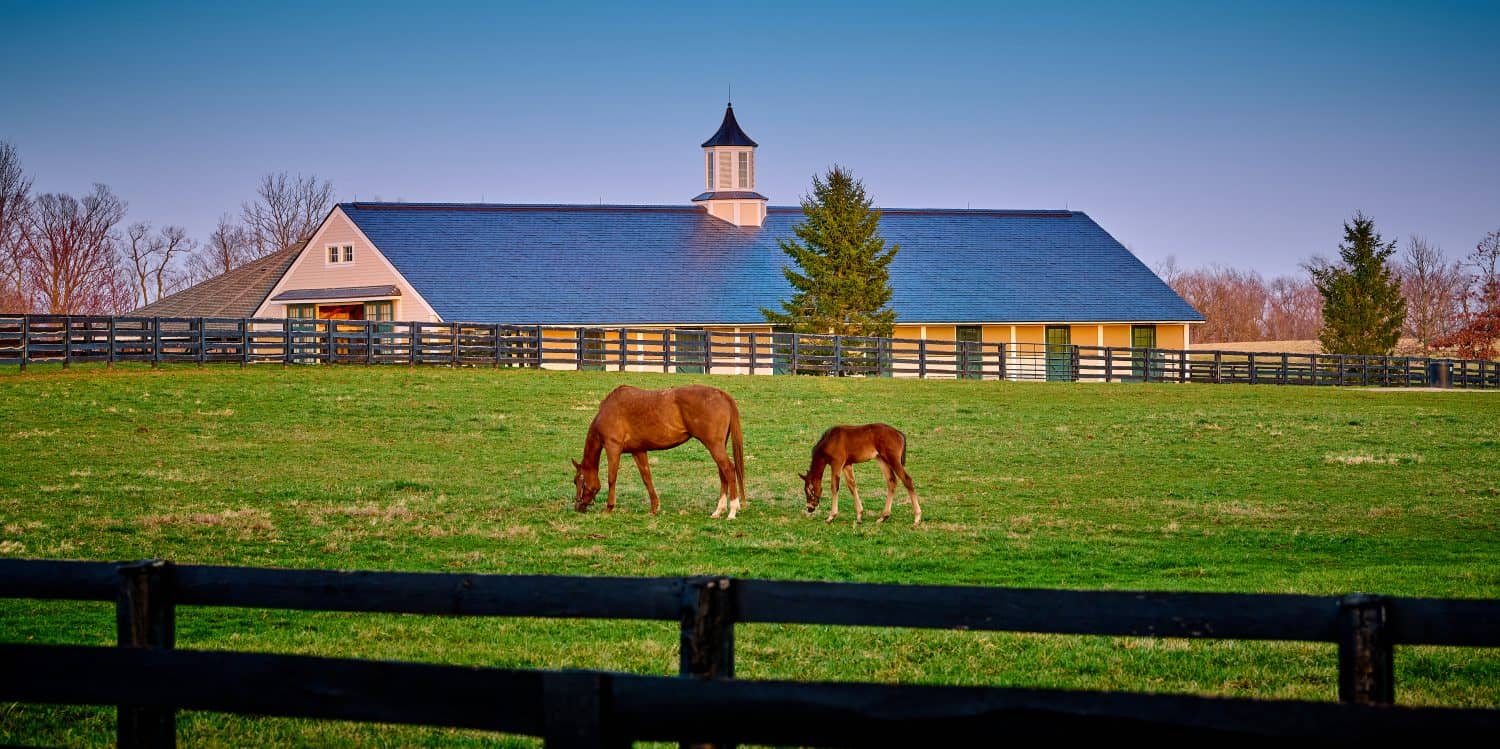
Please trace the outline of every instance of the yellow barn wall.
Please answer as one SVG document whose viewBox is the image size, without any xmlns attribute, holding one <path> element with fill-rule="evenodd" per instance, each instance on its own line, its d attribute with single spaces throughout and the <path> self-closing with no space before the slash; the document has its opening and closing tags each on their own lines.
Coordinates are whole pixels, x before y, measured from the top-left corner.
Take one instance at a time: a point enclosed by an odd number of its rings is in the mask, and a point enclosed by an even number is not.
<svg viewBox="0 0 1500 749">
<path fill-rule="evenodd" d="M 1156 326 L 1156 335 L 1157 347 L 1171 349 L 1185 349 L 1182 324 L 1164 324 Z"/>
<path fill-rule="evenodd" d="M 1045 327 L 1038 325 L 1018 325 L 1016 328 L 1016 339 L 1017 343 L 1029 343 L 1040 344 L 1044 342 L 1045 332 Z"/>
</svg>

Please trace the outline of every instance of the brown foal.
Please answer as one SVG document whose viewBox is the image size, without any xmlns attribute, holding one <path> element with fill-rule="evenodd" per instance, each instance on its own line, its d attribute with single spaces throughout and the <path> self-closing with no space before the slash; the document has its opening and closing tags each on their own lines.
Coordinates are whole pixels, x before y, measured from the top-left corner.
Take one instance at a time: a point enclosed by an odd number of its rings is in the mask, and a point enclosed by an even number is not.
<svg viewBox="0 0 1500 749">
<path fill-rule="evenodd" d="M 620 386 L 606 396 L 589 428 L 584 447 L 582 463 L 574 461 L 575 509 L 584 513 L 592 503 L 600 488 L 598 470 L 601 451 L 607 455 L 609 489 L 605 511 L 612 511 L 615 506 L 617 473 L 621 455 L 627 453 L 634 458 L 650 498 L 650 513 L 656 515 L 659 511 L 659 498 L 652 483 L 647 452 L 673 448 L 695 438 L 706 447 L 718 467 L 721 490 L 717 506 L 711 517 L 720 518 L 728 504 L 728 519 L 734 519 L 745 501 L 743 439 L 739 413 L 733 398 L 722 390 L 702 385 L 688 385 L 659 391 L 644 390 L 629 386 Z M 726 441 L 732 442 L 734 457 L 732 461 L 726 451 Z"/>
<path fill-rule="evenodd" d="M 884 522 L 890 516 L 898 478 L 906 489 L 914 512 L 914 525 L 920 524 L 922 513 L 912 480 L 904 467 L 906 455 L 906 439 L 903 433 L 889 425 L 877 423 L 855 426 L 835 426 L 827 430 L 813 449 L 809 471 L 800 475 L 804 482 L 807 515 L 814 514 L 821 498 L 824 468 L 832 468 L 832 506 L 826 522 L 831 522 L 838 516 L 838 497 L 841 474 L 847 482 L 855 503 L 856 523 L 862 522 L 863 508 L 854 480 L 852 465 L 874 459 L 881 467 L 887 487 L 887 502 L 877 522 Z"/>
</svg>

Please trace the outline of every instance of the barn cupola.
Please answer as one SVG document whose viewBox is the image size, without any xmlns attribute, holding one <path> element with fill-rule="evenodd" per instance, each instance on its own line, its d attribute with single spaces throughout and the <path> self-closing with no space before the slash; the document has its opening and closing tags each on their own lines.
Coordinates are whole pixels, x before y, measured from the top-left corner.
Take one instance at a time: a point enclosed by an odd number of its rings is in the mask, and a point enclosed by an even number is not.
<svg viewBox="0 0 1500 749">
<path fill-rule="evenodd" d="M 755 191 L 755 150 L 759 145 L 745 133 L 738 123 L 731 102 L 726 108 L 723 120 L 717 132 L 703 143 L 705 176 L 705 191 L 694 198 L 692 202 L 704 208 L 709 215 L 737 226 L 761 226 L 765 218 L 767 199 Z"/>
</svg>

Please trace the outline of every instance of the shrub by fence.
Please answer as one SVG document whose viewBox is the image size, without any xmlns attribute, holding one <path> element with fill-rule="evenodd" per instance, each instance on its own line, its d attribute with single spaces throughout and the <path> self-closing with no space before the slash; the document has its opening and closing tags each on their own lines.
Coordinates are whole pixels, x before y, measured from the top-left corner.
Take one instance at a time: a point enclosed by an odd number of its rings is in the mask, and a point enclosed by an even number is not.
<svg viewBox="0 0 1500 749">
<path fill-rule="evenodd" d="M 633 740 L 743 742 L 830 745 L 930 745 L 1013 737 L 1179 740 L 1317 739 L 1339 743 L 1492 737 L 1500 727 L 1500 711 L 1393 707 L 1395 645 L 1500 646 L 1500 600 L 1040 590 L 774 581 L 725 578 L 604 578 L 322 571 L 174 565 L 162 560 L 126 564 L 0 559 L 0 597 L 115 601 L 118 649 L 1 644 L 0 700 L 117 705 L 121 747 L 174 746 L 176 709 L 478 728 L 546 737 L 547 746 L 621 746 Z M 1008 688 L 741 681 L 734 680 L 734 624 L 779 623 L 1338 643 L 1338 704 Z M 174 629 L 180 607 L 211 606 L 441 615 L 655 620 L 680 622 L 680 675 L 677 679 L 586 671 L 540 672 L 244 653 L 176 651 Z"/>
<path fill-rule="evenodd" d="M 1172 382 L 1315 385 L 1500 387 L 1500 362 L 1427 358 L 1248 352 L 816 335 L 788 333 L 619 328 L 555 328 L 493 324 L 264 319 L 101 317 L 26 315 L 0 318 L 0 363 L 25 367 L 37 363 L 128 362 L 171 363 L 436 365 L 630 371 L 1113 382 Z"/>
</svg>

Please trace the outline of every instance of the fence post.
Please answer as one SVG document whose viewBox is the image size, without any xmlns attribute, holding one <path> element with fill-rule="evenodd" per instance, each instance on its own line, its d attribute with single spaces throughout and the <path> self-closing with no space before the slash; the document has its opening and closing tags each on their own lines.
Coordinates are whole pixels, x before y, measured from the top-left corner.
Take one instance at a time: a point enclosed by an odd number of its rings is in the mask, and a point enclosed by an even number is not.
<svg viewBox="0 0 1500 749">
<path fill-rule="evenodd" d="M 757 356 L 758 334 L 752 331 L 749 335 L 749 374 L 753 375 L 757 374 Z"/>
<path fill-rule="evenodd" d="M 927 375 L 927 343 L 925 338 L 919 340 L 918 352 L 919 366 L 919 379 L 926 379 Z"/>
<path fill-rule="evenodd" d="M 1341 599 L 1339 622 L 1339 701 L 1344 702 L 1374 705 L 1394 705 L 1393 645 L 1387 626 L 1387 600 L 1381 597 L 1362 594 L 1352 594 Z"/>
<path fill-rule="evenodd" d="M 1002 342 L 997 345 L 998 355 L 998 379 L 1002 381 L 1007 379 L 1008 357 L 1009 355 L 1007 343 Z"/>
<path fill-rule="evenodd" d="M 283 352 L 282 363 L 284 367 L 290 365 L 293 359 L 293 329 L 291 317 L 283 319 Z"/>
<path fill-rule="evenodd" d="M 175 608 L 173 599 L 174 569 L 172 562 L 160 560 L 149 560 L 121 566 L 117 602 L 117 638 L 119 647 L 159 650 L 173 649 L 175 645 Z M 117 708 L 117 746 L 123 749 L 167 749 L 176 746 L 175 725 L 176 711 L 171 709 L 147 708 L 122 705 Z"/>
<path fill-rule="evenodd" d="M 335 323 L 331 320 L 325 320 L 325 327 L 326 357 L 326 362 L 331 366 L 334 362 L 336 349 L 334 343 Z"/>
<path fill-rule="evenodd" d="M 834 360 L 829 374 L 832 376 L 841 376 L 843 367 L 843 351 L 842 346 L 843 340 L 842 336 L 836 335 L 834 338 Z"/>
<path fill-rule="evenodd" d="M 578 371 L 584 370 L 584 356 L 585 334 L 583 327 L 575 330 L 575 357 Z"/>
<path fill-rule="evenodd" d="M 1080 379 L 1080 347 L 1077 345 L 1072 345 L 1070 355 L 1070 373 L 1069 382 L 1078 382 Z"/>
<path fill-rule="evenodd" d="M 373 363 L 374 344 L 373 336 L 374 330 L 374 326 L 370 320 L 364 320 L 364 332 L 366 341 L 365 352 L 365 364 L 369 365 Z"/>
<path fill-rule="evenodd" d="M 63 331 L 63 368 L 66 369 L 70 368 L 72 353 L 71 347 L 72 339 L 72 329 L 71 316 L 65 316 L 63 319 L 64 330 Z"/>
<path fill-rule="evenodd" d="M 1213 368 L 1214 384 L 1222 384 L 1222 351 L 1214 351 Z"/>
<path fill-rule="evenodd" d="M 492 368 L 499 368 L 502 356 L 501 327 L 498 322 L 492 325 L 492 341 L 494 352 Z"/>
<path fill-rule="evenodd" d="M 21 320 L 20 340 L 21 346 L 20 370 L 23 374 L 26 370 L 29 362 L 30 348 L 30 316 L 23 314 Z"/>
<path fill-rule="evenodd" d="M 157 316 L 152 318 L 152 351 L 151 366 L 156 369 L 159 366 L 161 358 L 161 318 Z"/>
<path fill-rule="evenodd" d="M 249 341 L 250 319 L 240 319 L 241 341 L 241 360 L 240 365 L 242 369 L 248 364 L 250 354 Z"/>
<path fill-rule="evenodd" d="M 451 324 L 451 362 L 450 366 L 458 367 L 460 363 L 461 352 L 460 335 L 460 323 L 456 322 Z"/>
<path fill-rule="evenodd" d="M 712 349 L 712 331 L 705 331 L 703 335 L 703 356 L 704 374 L 711 374 L 711 369 L 713 364 Z"/>
<path fill-rule="evenodd" d="M 1109 383 L 1113 381 L 1113 348 L 1106 347 L 1104 350 L 1105 367 L 1105 382 Z"/>
<path fill-rule="evenodd" d="M 542 675 L 544 724 L 544 744 L 547 749 L 577 749 L 607 747 L 622 747 L 630 745 L 611 726 L 610 706 L 611 684 L 609 675 L 577 671 L 548 672 Z"/>
<path fill-rule="evenodd" d="M 1259 384 L 1258 377 L 1258 369 L 1255 360 L 1255 352 L 1247 352 L 1248 380 L 1250 385 Z"/>
<path fill-rule="evenodd" d="M 112 315 L 109 319 L 107 335 L 107 358 L 106 362 L 107 368 L 111 368 L 115 360 L 115 351 L 117 318 Z"/>
<path fill-rule="evenodd" d="M 791 353 L 791 364 L 790 373 L 794 375 L 799 374 L 800 368 L 800 337 L 796 332 L 791 333 L 792 338 Z"/>
<path fill-rule="evenodd" d="M 408 367 L 414 367 L 417 362 L 418 356 L 419 340 L 418 336 L 419 332 L 419 322 L 413 321 L 409 323 L 408 348 Z"/>
<path fill-rule="evenodd" d="M 199 367 L 202 367 L 206 360 L 206 326 L 203 316 L 197 319 L 197 363 Z"/>
<path fill-rule="evenodd" d="M 617 338 L 619 347 L 618 356 L 618 360 L 619 372 L 627 372 L 629 330 L 625 328 L 621 328 L 617 330 Z"/>
<path fill-rule="evenodd" d="M 735 615 L 733 580 L 729 578 L 700 577 L 686 579 L 683 589 L 681 612 L 679 677 L 705 679 L 732 679 L 734 675 L 733 627 Z M 704 745 L 682 742 L 681 747 Z M 716 745 L 720 749 L 731 745 L 721 743 Z"/>
<path fill-rule="evenodd" d="M 1339 386 L 1344 386 L 1345 382 L 1346 374 L 1345 355 L 1339 354 L 1337 357 L 1336 367 L 1337 365 L 1337 377 L 1336 384 Z"/>
</svg>

